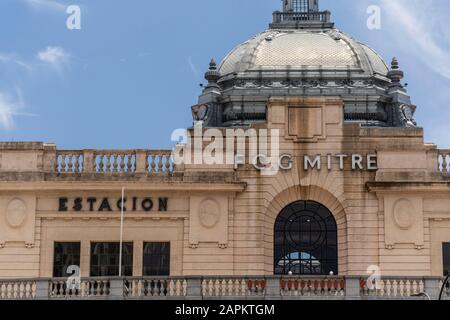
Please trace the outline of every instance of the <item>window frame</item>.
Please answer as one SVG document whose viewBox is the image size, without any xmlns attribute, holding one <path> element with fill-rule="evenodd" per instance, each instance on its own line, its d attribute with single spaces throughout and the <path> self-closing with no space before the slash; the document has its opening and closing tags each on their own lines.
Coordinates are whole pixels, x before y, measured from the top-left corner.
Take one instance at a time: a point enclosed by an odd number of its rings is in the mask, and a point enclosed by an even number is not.
<svg viewBox="0 0 450 320">
<path fill-rule="evenodd" d="M 169 241 L 166 242 L 162 241 L 155 242 L 147 241 L 143 243 L 142 260 L 142 272 L 143 276 L 170 276 L 171 266 L 171 242 Z M 154 246 L 161 246 L 158 248 L 151 248 L 157 251 L 152 253 L 150 252 L 147 253 L 147 247 L 151 245 Z M 151 273 L 151 269 L 157 264 L 158 266 Z M 154 261 L 158 261 L 155 265 Z M 146 262 L 149 261 L 149 263 Z"/>
<path fill-rule="evenodd" d="M 89 271 L 90 277 L 113 277 L 119 275 L 119 262 L 120 242 L 112 241 L 91 241 L 90 246 L 90 264 Z M 134 246 L 134 242 L 122 242 L 122 276 L 130 277 L 133 276 L 133 272 Z M 112 251 L 118 251 L 108 253 L 104 251 L 109 249 L 105 249 L 105 245 L 109 246 L 114 245 L 118 246 Z M 97 245 L 103 245 L 102 252 L 100 253 L 96 253 L 94 258 L 94 250 L 99 249 Z M 117 261 L 117 263 L 110 263 L 112 261 Z M 128 259 L 129 263 L 126 263 Z M 106 260 L 108 263 L 104 263 Z M 96 271 L 95 268 L 99 268 Z"/>
<path fill-rule="evenodd" d="M 52 273 L 54 278 L 67 277 L 73 275 L 67 273 L 67 268 L 72 265 L 77 265 L 80 269 L 81 265 L 81 241 L 53 241 L 53 268 Z M 71 247 L 70 252 L 64 252 L 56 253 L 58 245 L 70 245 Z M 64 256 L 60 258 L 61 262 L 65 260 L 65 264 L 64 262 L 57 265 L 57 260 L 59 255 Z M 75 246 L 78 246 L 77 250 L 79 254 L 73 254 L 73 250 Z M 56 271 L 60 268 L 65 268 L 66 271 L 63 269 Z M 68 261 L 70 258 L 71 262 Z"/>
</svg>

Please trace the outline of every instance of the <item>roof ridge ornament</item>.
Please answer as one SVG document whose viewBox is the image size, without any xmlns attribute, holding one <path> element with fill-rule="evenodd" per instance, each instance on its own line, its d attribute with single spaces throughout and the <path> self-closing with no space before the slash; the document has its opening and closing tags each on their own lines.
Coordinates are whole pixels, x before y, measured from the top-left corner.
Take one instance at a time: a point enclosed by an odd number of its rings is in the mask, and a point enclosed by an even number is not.
<svg viewBox="0 0 450 320">
<path fill-rule="evenodd" d="M 331 22 L 331 11 L 319 11 L 319 0 L 282 0 L 283 4 L 283 12 L 275 11 L 273 14 L 273 23 L 269 25 L 271 29 L 324 29 L 333 28 L 335 24 Z"/>
<path fill-rule="evenodd" d="M 214 58 L 212 58 L 209 64 L 209 69 L 205 74 L 205 78 L 208 82 L 208 84 L 206 88 L 213 87 L 218 87 L 217 81 L 219 80 L 221 76 L 219 71 L 217 69 L 217 64 Z"/>
<path fill-rule="evenodd" d="M 387 77 L 391 80 L 391 84 L 390 87 L 392 88 L 397 87 L 395 88 L 403 89 L 403 84 L 402 86 L 401 81 L 404 77 L 404 73 L 399 67 L 399 63 L 396 57 L 395 56 L 392 60 L 391 65 L 391 70 L 388 72 Z"/>
</svg>

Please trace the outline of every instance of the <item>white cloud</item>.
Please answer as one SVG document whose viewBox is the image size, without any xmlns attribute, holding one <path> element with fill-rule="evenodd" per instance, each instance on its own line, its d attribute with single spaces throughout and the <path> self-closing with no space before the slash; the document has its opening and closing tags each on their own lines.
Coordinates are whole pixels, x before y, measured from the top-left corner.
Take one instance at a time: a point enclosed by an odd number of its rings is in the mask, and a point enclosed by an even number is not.
<svg viewBox="0 0 450 320">
<path fill-rule="evenodd" d="M 20 89 L 17 86 L 15 89 L 15 96 L 0 91 L 0 130 L 10 130 L 14 128 L 14 117 L 18 116 L 22 116 L 35 117 L 39 115 L 30 113 L 22 112 L 24 105 L 22 94 Z"/>
<path fill-rule="evenodd" d="M 188 63 L 191 70 L 193 74 L 196 79 L 200 79 L 200 72 L 198 68 L 197 68 L 193 62 L 193 60 L 191 56 L 189 56 L 188 59 Z"/>
<path fill-rule="evenodd" d="M 43 9 L 49 9 L 59 11 L 66 11 L 66 6 L 62 4 L 55 0 L 24 0 L 26 4 L 30 5 L 34 8 Z"/>
<path fill-rule="evenodd" d="M 38 52 L 37 57 L 39 60 L 50 65 L 54 67 L 58 70 L 61 71 L 62 67 L 69 62 L 70 56 L 63 48 L 59 47 L 48 46 L 45 50 L 43 50 Z"/>
<path fill-rule="evenodd" d="M 446 48 L 439 39 L 450 38 L 450 32 L 446 24 L 429 23 L 436 19 L 436 13 L 433 9 L 439 7 L 434 0 L 430 0 L 425 2 L 421 0 L 381 0 L 382 4 L 394 27 L 390 32 L 397 37 L 398 41 L 404 43 L 410 47 L 413 45 L 417 50 L 411 50 L 412 55 L 413 54 L 435 72 L 450 80 L 450 53 L 449 48 Z"/>
<path fill-rule="evenodd" d="M 5 64 L 12 63 L 16 64 L 31 72 L 32 71 L 32 67 L 30 64 L 23 61 L 17 58 L 15 55 L 11 54 L 5 54 L 0 52 L 0 62 Z"/>
<path fill-rule="evenodd" d="M 21 102 L 12 99 L 7 95 L 4 93 L 0 92 L 0 128 L 5 130 L 9 130 L 13 128 L 14 126 L 13 116 L 16 115 L 21 107 Z"/>
</svg>

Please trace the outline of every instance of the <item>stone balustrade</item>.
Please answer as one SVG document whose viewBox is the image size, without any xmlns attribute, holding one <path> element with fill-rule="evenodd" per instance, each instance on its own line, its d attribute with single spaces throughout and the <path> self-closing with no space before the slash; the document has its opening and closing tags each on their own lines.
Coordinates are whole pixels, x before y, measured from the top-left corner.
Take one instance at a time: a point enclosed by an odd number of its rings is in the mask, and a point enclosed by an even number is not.
<svg viewBox="0 0 450 320">
<path fill-rule="evenodd" d="M 383 278 L 376 283 L 373 283 L 370 289 L 366 281 L 362 280 L 361 283 L 361 296 L 375 296 L 385 298 L 408 297 L 416 295 L 425 292 L 425 280 L 422 278 L 400 278 Z"/>
<path fill-rule="evenodd" d="M 438 152 L 438 171 L 445 177 L 449 177 L 450 175 L 450 150 L 443 149 L 439 149 Z"/>
<path fill-rule="evenodd" d="M 177 297 L 181 298 L 187 296 L 187 280 L 183 278 L 170 278 L 132 278 L 124 280 L 124 297 L 129 298 L 140 298 L 163 297 Z"/>
<path fill-rule="evenodd" d="M 55 279 L 49 280 L 49 298 L 61 298 L 65 299 L 76 298 L 80 298 L 87 299 L 95 297 L 96 298 L 108 297 L 110 294 L 110 279 L 92 278 L 90 279 L 82 279 L 77 283 L 76 281 L 72 282 L 70 286 L 68 286 L 67 279 Z"/>
<path fill-rule="evenodd" d="M 281 295 L 285 297 L 320 297 L 325 296 L 334 297 L 341 297 L 345 296 L 345 281 L 343 277 L 290 277 L 281 279 Z"/>
<path fill-rule="evenodd" d="M 36 292 L 36 281 L 32 280 L 6 280 L 4 281 L 0 280 L 0 300 L 14 299 L 15 300 L 34 299 L 37 297 Z"/>
<path fill-rule="evenodd" d="M 96 299 L 100 300 L 115 299 L 186 299 L 209 300 L 225 299 L 292 300 L 312 299 L 317 300 L 347 300 L 426 299 L 427 295 L 433 300 L 437 300 L 443 284 L 443 279 L 438 277 L 383 277 L 378 284 L 378 288 L 369 289 L 365 277 L 349 276 L 296 276 L 282 277 L 278 276 L 242 277 L 237 276 L 221 277 L 151 277 L 129 278 L 83 278 L 69 286 L 66 279 L 62 278 L 46 279 L 16 279 L 0 280 L 0 300 L 21 300 L 34 299 L 38 300 L 59 299 Z M 443 299 L 450 300 L 450 284 L 443 291 Z"/>
<path fill-rule="evenodd" d="M 158 175 L 169 175 L 175 170 L 171 150 L 56 150 L 55 172 L 59 174 L 74 174 L 91 173 L 107 175 L 110 174 L 121 174 L 128 175 L 137 173 L 141 174 Z"/>
<path fill-rule="evenodd" d="M 255 298 L 264 296 L 266 292 L 266 281 L 263 277 L 257 278 L 227 277 L 229 278 L 204 278 L 201 283 L 202 291 L 202 296 L 210 298 L 216 297 L 220 298 L 229 297 L 237 297 L 235 298 L 250 297 Z"/>
</svg>

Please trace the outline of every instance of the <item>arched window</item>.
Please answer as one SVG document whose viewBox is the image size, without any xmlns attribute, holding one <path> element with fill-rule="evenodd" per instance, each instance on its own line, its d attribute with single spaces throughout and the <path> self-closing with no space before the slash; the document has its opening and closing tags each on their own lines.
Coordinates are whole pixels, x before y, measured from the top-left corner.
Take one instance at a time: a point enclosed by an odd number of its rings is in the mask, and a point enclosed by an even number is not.
<svg viewBox="0 0 450 320">
<path fill-rule="evenodd" d="M 276 219 L 274 237 L 274 274 L 287 274 L 290 272 L 297 275 L 327 275 L 331 272 L 338 275 L 337 246 L 337 227 L 335 219 L 329 210 L 321 204 L 311 201 L 298 201 L 284 208 Z"/>
</svg>

